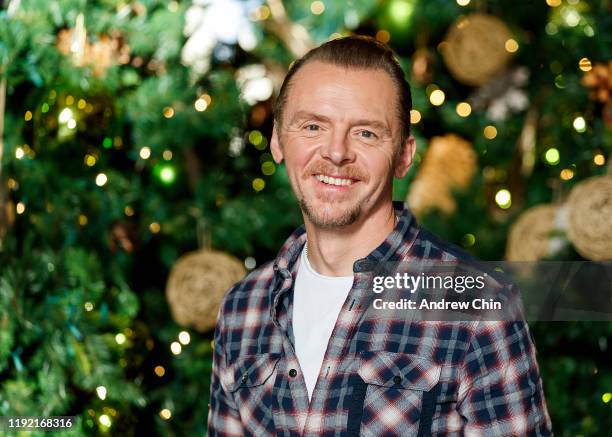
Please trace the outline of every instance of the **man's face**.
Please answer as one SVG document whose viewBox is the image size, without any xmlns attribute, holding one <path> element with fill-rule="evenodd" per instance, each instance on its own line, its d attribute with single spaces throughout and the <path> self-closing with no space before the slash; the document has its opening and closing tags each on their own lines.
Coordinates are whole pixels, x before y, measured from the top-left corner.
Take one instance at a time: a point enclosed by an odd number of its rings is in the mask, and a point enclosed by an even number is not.
<svg viewBox="0 0 612 437">
<path fill-rule="evenodd" d="M 401 154 L 399 141 L 401 128 L 397 113 L 397 92 L 391 78 L 383 70 L 351 70 L 313 60 L 301 68 L 292 79 L 282 121 L 282 131 L 275 125 L 270 148 L 276 162 L 285 160 L 287 172 L 294 192 L 306 217 L 316 226 L 327 228 L 342 227 L 366 218 L 386 202 L 391 202 L 392 176 L 403 177 L 409 168 L 414 152 L 414 138 L 408 139 Z"/>
</svg>

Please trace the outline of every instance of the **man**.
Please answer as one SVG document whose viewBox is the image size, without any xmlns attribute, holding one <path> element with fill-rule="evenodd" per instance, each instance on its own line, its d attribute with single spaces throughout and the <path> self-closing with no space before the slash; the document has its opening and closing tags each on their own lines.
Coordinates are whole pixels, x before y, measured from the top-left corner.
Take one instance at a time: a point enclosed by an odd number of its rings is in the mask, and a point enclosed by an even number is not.
<svg viewBox="0 0 612 437">
<path fill-rule="evenodd" d="M 276 106 L 271 148 L 276 163 L 285 162 L 287 173 L 304 217 L 304 224 L 288 238 L 275 260 L 256 269 L 227 293 L 220 309 L 214 344 L 214 358 L 208 426 L 210 436 L 285 436 L 356 435 L 370 436 L 481 435 L 485 436 L 552 435 L 533 345 L 525 322 L 491 322 L 445 323 L 407 320 L 401 311 L 390 318 L 378 318 L 372 310 L 372 281 L 376 266 L 391 259 L 410 263 L 426 260 L 454 261 L 468 256 L 419 227 L 405 205 L 392 202 L 392 177 L 404 178 L 412 163 L 416 143 L 410 132 L 411 94 L 401 69 L 388 47 L 366 37 L 349 37 L 329 41 L 294 63 L 283 84 Z"/>
</svg>

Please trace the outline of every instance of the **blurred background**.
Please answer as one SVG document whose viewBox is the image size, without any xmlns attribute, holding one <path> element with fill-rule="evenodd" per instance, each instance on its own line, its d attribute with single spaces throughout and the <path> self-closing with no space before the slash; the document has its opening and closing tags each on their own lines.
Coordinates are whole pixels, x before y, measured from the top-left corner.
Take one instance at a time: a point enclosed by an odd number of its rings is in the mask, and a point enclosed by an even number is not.
<svg viewBox="0 0 612 437">
<path fill-rule="evenodd" d="M 205 434 L 211 365 L 211 341 L 219 301 L 224 292 L 249 270 L 274 257 L 283 240 L 302 222 L 283 167 L 275 165 L 269 151 L 273 101 L 290 62 L 329 38 L 355 33 L 373 36 L 395 49 L 412 87 L 414 103 L 411 119 L 418 146 L 417 160 L 406 179 L 395 181 L 394 199 L 407 200 L 423 225 L 484 260 L 612 260 L 612 177 L 610 171 L 612 111 L 611 6 L 609 1 L 561 0 L 384 0 L 266 0 L 98 0 L 0 0 L 0 345 L 0 415 L 77 415 L 77 425 L 68 435 L 201 435 Z M 539 323 L 532 324 L 546 395 L 557 436 L 609 436 L 612 429 L 612 327 L 610 323 Z"/>
</svg>

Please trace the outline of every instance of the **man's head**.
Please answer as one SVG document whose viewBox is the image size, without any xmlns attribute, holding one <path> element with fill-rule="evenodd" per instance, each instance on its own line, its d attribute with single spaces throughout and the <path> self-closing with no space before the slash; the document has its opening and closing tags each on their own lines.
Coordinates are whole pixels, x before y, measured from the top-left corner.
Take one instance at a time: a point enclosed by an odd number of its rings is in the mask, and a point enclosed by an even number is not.
<svg viewBox="0 0 612 437">
<path fill-rule="evenodd" d="M 391 201 L 393 175 L 402 178 L 411 166 L 414 150 L 414 140 L 410 135 L 411 93 L 401 69 L 389 48 L 368 37 L 348 37 L 330 41 L 312 50 L 293 64 L 283 83 L 275 108 L 275 123 L 271 145 L 272 153 L 277 163 L 284 160 L 293 189 L 305 215 L 315 225 L 327 228 L 346 226 L 369 216 Z"/>
</svg>

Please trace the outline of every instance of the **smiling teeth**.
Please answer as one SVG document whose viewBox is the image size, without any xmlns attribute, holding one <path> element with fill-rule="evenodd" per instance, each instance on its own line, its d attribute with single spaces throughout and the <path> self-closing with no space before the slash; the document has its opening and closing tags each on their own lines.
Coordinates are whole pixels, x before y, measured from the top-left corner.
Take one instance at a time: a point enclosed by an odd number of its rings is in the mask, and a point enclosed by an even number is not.
<svg viewBox="0 0 612 437">
<path fill-rule="evenodd" d="M 348 186 L 352 184 L 353 182 L 351 179 L 335 178 L 323 175 L 316 175 L 316 178 L 320 181 L 327 184 L 341 186 Z"/>
</svg>

